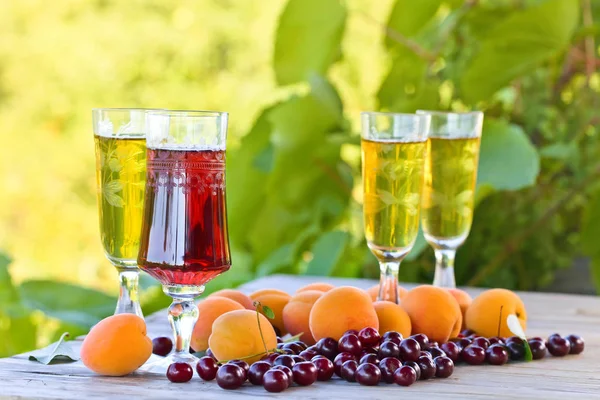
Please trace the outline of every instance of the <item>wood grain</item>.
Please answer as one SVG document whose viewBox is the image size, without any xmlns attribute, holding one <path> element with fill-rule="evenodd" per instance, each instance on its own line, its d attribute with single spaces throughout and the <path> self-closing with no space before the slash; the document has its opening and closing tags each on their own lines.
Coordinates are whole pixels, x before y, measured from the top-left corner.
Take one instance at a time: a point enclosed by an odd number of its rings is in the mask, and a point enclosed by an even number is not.
<svg viewBox="0 0 600 400">
<path fill-rule="evenodd" d="M 162 399 L 166 398 L 239 399 L 255 398 L 318 399 L 438 399 L 480 399 L 491 398 L 514 399 L 600 399 L 600 301 L 599 297 L 523 292 L 521 296 L 529 313 L 528 336 L 545 336 L 555 332 L 563 334 L 576 333 L 586 337 L 586 349 L 583 354 L 560 359 L 549 357 L 543 360 L 527 363 L 514 363 L 503 366 L 457 366 L 451 378 L 419 382 L 408 388 L 383 384 L 376 387 L 365 387 L 336 380 L 316 384 L 310 387 L 293 387 L 280 394 L 267 393 L 262 387 L 253 387 L 247 384 L 237 391 L 223 391 L 214 382 L 203 382 L 197 376 L 188 384 L 172 384 L 161 374 L 137 373 L 121 378 L 99 377 L 78 363 L 47 366 L 27 360 L 27 354 L 0 360 L 0 398 L 51 398 L 60 399 L 107 398 L 116 399 L 137 397 Z M 376 283 L 368 280 L 279 276 L 270 276 L 248 283 L 239 289 L 247 293 L 261 288 L 274 287 L 292 293 L 298 288 L 316 280 L 330 282 L 336 285 L 350 285 L 366 288 Z M 170 335 L 165 311 L 147 317 L 149 336 Z M 467 289 L 474 296 L 482 289 Z"/>
</svg>

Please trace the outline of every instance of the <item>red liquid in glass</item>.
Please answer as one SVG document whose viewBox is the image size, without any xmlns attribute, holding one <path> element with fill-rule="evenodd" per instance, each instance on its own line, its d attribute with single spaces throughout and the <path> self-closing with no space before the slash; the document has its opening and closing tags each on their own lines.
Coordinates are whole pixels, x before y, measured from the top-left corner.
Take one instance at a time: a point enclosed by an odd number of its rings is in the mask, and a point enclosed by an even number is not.
<svg viewBox="0 0 600 400">
<path fill-rule="evenodd" d="M 138 261 L 139 267 L 165 285 L 202 285 L 229 269 L 231 264 L 227 228 L 225 185 L 225 152 L 216 150 L 185 151 L 181 150 L 153 149 L 148 148 L 147 153 L 147 178 L 144 208 L 144 217 Z"/>
</svg>

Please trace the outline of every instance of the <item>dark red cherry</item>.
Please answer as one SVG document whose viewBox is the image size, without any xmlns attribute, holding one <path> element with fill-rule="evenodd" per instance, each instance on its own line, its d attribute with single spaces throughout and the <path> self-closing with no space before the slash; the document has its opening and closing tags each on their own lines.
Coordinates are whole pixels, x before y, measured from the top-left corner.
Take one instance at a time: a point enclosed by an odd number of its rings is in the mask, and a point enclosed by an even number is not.
<svg viewBox="0 0 600 400">
<path fill-rule="evenodd" d="M 394 372 L 393 377 L 393 381 L 397 384 L 401 386 L 409 386 L 415 383 L 417 379 L 417 375 L 415 371 L 412 367 L 406 365 L 399 368 Z"/>
<path fill-rule="evenodd" d="M 193 371 L 192 367 L 188 364 L 184 362 L 176 362 L 171 364 L 170 364 L 167 370 L 166 375 L 168 379 L 172 382 L 177 383 L 182 383 L 187 382 L 191 379 L 193 375 Z"/>
<path fill-rule="evenodd" d="M 218 365 L 216 361 L 211 357 L 203 356 L 205 357 L 200 358 L 196 365 L 196 370 L 201 379 L 208 381 L 215 379 L 218 369 Z"/>
<path fill-rule="evenodd" d="M 167 337 L 157 337 L 152 340 L 153 347 L 152 352 L 155 354 L 161 356 L 167 356 L 171 351 L 173 347 L 173 344 L 171 339 Z"/>
</svg>

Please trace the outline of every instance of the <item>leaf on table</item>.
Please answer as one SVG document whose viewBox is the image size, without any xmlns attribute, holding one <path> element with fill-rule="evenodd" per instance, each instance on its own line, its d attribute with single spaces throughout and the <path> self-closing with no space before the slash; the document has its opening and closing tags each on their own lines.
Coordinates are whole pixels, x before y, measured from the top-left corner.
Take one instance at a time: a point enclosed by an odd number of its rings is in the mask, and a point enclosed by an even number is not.
<svg viewBox="0 0 600 400">
<path fill-rule="evenodd" d="M 36 361 L 47 365 L 59 362 L 73 362 L 79 360 L 79 355 L 77 351 L 75 351 L 70 343 L 65 340 L 69 337 L 69 332 L 64 332 L 58 342 L 52 344 L 44 348 L 32 352 L 29 356 L 29 361 Z"/>
<path fill-rule="evenodd" d="M 262 306 L 262 310 L 265 316 L 269 319 L 274 319 L 275 317 L 275 315 L 273 311 L 270 307 L 263 305 Z"/>
<path fill-rule="evenodd" d="M 511 313 L 507 318 L 507 326 L 512 333 L 522 339 L 524 344 L 525 352 L 525 361 L 530 361 L 533 359 L 531 350 L 528 343 L 526 335 L 516 315 Z"/>
</svg>

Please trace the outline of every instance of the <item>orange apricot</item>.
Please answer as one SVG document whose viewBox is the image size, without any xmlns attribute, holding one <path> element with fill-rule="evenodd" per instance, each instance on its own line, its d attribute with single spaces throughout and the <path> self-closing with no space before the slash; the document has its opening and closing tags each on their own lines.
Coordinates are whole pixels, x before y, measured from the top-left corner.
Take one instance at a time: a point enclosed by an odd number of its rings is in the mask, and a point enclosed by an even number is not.
<svg viewBox="0 0 600 400">
<path fill-rule="evenodd" d="M 371 287 L 366 291 L 374 302 L 377 301 L 377 298 L 379 294 L 379 284 L 376 285 Z M 400 299 L 404 298 L 408 292 L 404 287 L 398 286 L 398 295 Z"/>
<path fill-rule="evenodd" d="M 283 320 L 283 309 L 289 301 L 291 297 L 289 294 L 283 291 L 275 289 L 265 289 L 254 292 L 249 296 L 254 301 L 260 302 L 262 306 L 267 306 L 274 312 L 274 318 L 269 320 L 276 330 L 279 336 L 284 336 L 286 332 Z"/>
<path fill-rule="evenodd" d="M 267 318 L 262 315 L 250 310 L 234 310 L 226 313 L 218 317 L 214 322 L 212 328 L 212 333 L 209 339 L 209 347 L 218 360 L 242 359 L 248 363 L 251 364 L 261 359 L 265 353 L 265 345 L 267 350 L 271 351 L 277 347 L 277 337 L 275 331 Z"/>
<path fill-rule="evenodd" d="M 334 285 L 322 282 L 316 282 L 304 286 L 298 289 L 296 292 L 297 293 L 310 290 L 315 290 L 323 292 L 326 292 L 336 287 Z"/>
<path fill-rule="evenodd" d="M 466 328 L 466 311 L 471 304 L 472 300 L 471 296 L 466 292 L 460 289 L 456 288 L 448 288 L 449 293 L 455 298 L 459 305 L 463 319 L 461 330 Z"/>
<path fill-rule="evenodd" d="M 447 342 L 449 338 L 456 337 L 460 331 L 462 323 L 462 316 L 460 308 L 457 302 L 454 298 L 447 290 L 429 285 L 422 285 L 416 287 L 409 291 L 402 301 L 401 304 L 410 317 L 412 326 L 412 334 L 421 333 L 425 334 L 432 340 L 441 343 Z"/>
<path fill-rule="evenodd" d="M 136 370 L 148 360 L 152 353 L 152 341 L 146 334 L 146 325 L 143 319 L 133 314 L 117 314 L 104 319 L 93 327 L 83 341 L 80 352 L 82 362 L 89 369 L 101 375 L 114 376 L 124 376 Z"/>
<path fill-rule="evenodd" d="M 515 314 L 525 332 L 527 324 L 527 313 L 524 304 L 518 295 L 510 290 L 502 289 L 492 289 L 484 292 L 475 298 L 472 303 L 468 308 L 466 314 L 466 327 L 473 330 L 478 334 L 488 337 L 496 336 L 507 337 L 515 335 L 509 329 L 507 325 L 507 317 L 511 314 Z"/>
<path fill-rule="evenodd" d="M 316 342 L 311 333 L 309 323 L 310 313 L 314 303 L 325 293 L 318 290 L 304 290 L 295 294 L 284 307 L 283 312 L 283 319 L 285 330 L 292 335 L 297 335 L 302 333 L 300 340 L 301 340 L 308 345 L 314 345 Z"/>
<path fill-rule="evenodd" d="M 366 327 L 372 327 L 379 330 L 379 322 L 372 302 L 369 296 L 364 290 L 355 287 L 343 286 L 331 290 L 323 294 L 314 304 L 310 313 L 309 322 L 310 329 L 313 337 L 317 341 L 322 338 L 327 337 L 331 337 L 337 341 L 342 336 L 344 332 L 350 329 L 354 329 L 359 330 Z"/>
<path fill-rule="evenodd" d="M 375 301 L 373 305 L 377 314 L 379 325 L 379 331 L 381 335 L 390 331 L 395 331 L 400 333 L 405 337 L 410 336 L 412 327 L 410 317 L 402 307 L 402 306 L 392 302 L 386 301 Z"/>
<path fill-rule="evenodd" d="M 230 289 L 222 289 L 211 294 L 209 297 L 216 296 L 228 298 L 237 302 L 247 309 L 254 310 L 253 302 L 250 297 L 238 290 Z"/>
<path fill-rule="evenodd" d="M 212 331 L 213 322 L 220 316 L 226 312 L 245 309 L 241 304 L 229 298 L 217 296 L 210 296 L 198 303 L 199 317 L 194 327 L 191 340 L 190 345 L 195 351 L 205 351 L 208 347 L 208 341 Z"/>
</svg>

